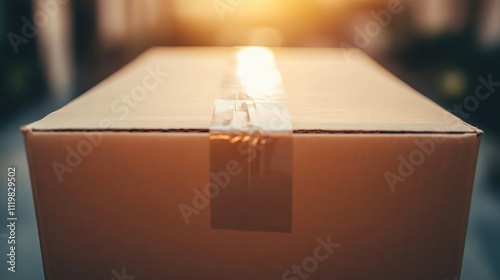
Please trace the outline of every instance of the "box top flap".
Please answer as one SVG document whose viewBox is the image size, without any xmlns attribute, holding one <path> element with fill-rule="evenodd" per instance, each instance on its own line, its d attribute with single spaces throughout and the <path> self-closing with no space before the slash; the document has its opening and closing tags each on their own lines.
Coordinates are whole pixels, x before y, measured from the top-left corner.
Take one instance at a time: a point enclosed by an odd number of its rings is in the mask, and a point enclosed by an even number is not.
<svg viewBox="0 0 500 280">
<path fill-rule="evenodd" d="M 334 49 L 309 49 L 275 48 L 276 62 L 282 74 L 288 104 L 292 117 L 293 129 L 297 132 L 350 132 L 425 133 L 480 133 L 480 131 L 462 121 L 412 89 L 361 52 L 356 52 L 349 57 L 346 50 Z M 102 130 L 207 131 L 210 126 L 215 99 L 223 77 L 228 58 L 233 48 L 174 48 L 162 47 L 149 50 L 90 90 L 65 106 L 27 127 L 33 130 L 61 131 Z"/>
</svg>

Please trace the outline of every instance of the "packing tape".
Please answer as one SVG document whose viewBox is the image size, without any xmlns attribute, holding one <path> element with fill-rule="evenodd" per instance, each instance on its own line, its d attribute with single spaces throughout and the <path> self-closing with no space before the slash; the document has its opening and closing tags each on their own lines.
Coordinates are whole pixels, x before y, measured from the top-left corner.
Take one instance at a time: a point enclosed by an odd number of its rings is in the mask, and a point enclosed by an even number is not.
<svg viewBox="0 0 500 280">
<path fill-rule="evenodd" d="M 285 96 L 281 75 L 276 65 L 274 55 L 269 49 L 258 47 L 248 47 L 246 48 L 237 48 L 231 58 L 215 102 L 215 107 L 210 130 L 211 226 L 217 229 L 226 229 L 256 231 L 291 232 L 292 206 L 292 135 L 293 129 L 290 115 Z"/>
</svg>

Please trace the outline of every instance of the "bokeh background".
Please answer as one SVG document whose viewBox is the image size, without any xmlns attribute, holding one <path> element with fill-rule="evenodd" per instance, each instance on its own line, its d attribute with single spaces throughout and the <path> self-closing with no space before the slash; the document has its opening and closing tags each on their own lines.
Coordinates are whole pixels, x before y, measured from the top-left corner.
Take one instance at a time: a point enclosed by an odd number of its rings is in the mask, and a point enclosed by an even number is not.
<svg viewBox="0 0 500 280">
<path fill-rule="evenodd" d="M 18 273 L 6 273 L 6 228 L 0 228 L 0 279 L 44 279 L 28 172 L 22 137 L 18 129 L 20 125 L 32 122 L 58 108 L 95 85 L 151 46 L 222 46 L 251 45 L 336 48 L 356 47 L 367 53 L 394 74 L 414 88 L 464 120 L 484 130 L 476 176 L 461 279 L 500 279 L 500 87 L 493 87 L 491 94 L 486 100 L 474 100 L 475 89 L 480 83 L 480 77 L 500 83 L 500 0 L 244 0 L 0 0 L 0 152 L 1 182 L 6 182 L 6 166 L 16 166 L 18 179 Z M 6 219 L 6 184 L 2 184 L 0 199 L 0 220 Z M 357 53 L 345 50 L 349 56 Z"/>
</svg>

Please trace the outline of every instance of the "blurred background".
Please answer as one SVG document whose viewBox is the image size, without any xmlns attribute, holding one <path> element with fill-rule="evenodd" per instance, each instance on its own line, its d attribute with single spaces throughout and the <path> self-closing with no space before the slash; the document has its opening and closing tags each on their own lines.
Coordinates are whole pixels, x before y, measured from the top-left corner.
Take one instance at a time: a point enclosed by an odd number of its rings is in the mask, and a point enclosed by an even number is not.
<svg viewBox="0 0 500 280">
<path fill-rule="evenodd" d="M 22 0 L 16 1 L 0 0 L 0 156 L 1 169 L 6 171 L 8 165 L 18 166 L 19 225 L 18 273 L 6 275 L 6 268 L 0 271 L 0 279 L 43 279 L 39 245 L 22 137 L 18 130 L 19 126 L 37 120 L 66 103 L 95 85 L 151 46 L 220 46 L 251 45 L 336 48 L 356 47 L 367 53 L 394 74 L 414 88 L 467 122 L 485 130 L 478 164 L 461 279 L 500 279 L 500 167 L 500 83 L 500 59 L 500 0 L 234 0 Z M 0 229 L 0 252 L 6 252 L 6 230 Z M 479 99 L 476 90 L 481 84 L 483 94 L 490 93 L 487 97 Z M 5 192 L 1 193 L 0 207 L 6 208 Z M 356 55 L 356 51 L 344 49 L 347 58 Z M 0 260 L 5 267 L 5 255 L 1 253 Z M 2 209 L 1 217 L 3 221 L 6 215 Z M 2 183 L 7 175 L 2 171 Z"/>
</svg>

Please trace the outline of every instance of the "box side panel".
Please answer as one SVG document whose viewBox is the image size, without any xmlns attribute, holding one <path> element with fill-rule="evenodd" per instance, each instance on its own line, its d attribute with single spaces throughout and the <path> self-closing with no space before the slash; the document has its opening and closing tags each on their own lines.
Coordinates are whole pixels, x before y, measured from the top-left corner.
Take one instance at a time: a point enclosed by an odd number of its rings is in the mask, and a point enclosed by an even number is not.
<svg viewBox="0 0 500 280">
<path fill-rule="evenodd" d="M 459 274 L 478 141 L 475 135 L 442 135 L 435 139 L 422 135 L 294 135 L 292 233 L 216 230 L 211 228 L 209 199 L 205 192 L 209 179 L 209 134 L 125 133 L 35 133 L 30 141 L 31 169 L 41 233 L 47 279 L 110 279 L 124 273 L 144 279 L 301 279 L 301 274 L 316 279 L 452 279 Z M 388 171 L 402 178 L 387 180 L 385 175 Z"/>
<path fill-rule="evenodd" d="M 37 181 L 38 177 L 36 171 L 39 169 L 35 167 L 36 163 L 40 160 L 33 151 L 32 147 L 34 134 L 29 126 L 23 126 L 20 131 L 23 133 L 28 165 L 30 176 L 35 213 L 37 220 L 37 228 L 38 232 L 42 258 L 43 265 L 44 275 L 46 279 L 50 279 L 48 269 L 50 267 L 49 263 L 49 258 L 46 254 L 44 249 L 46 244 L 44 236 L 43 224 L 43 220 L 40 215 L 38 194 L 37 192 L 39 184 Z"/>
<path fill-rule="evenodd" d="M 316 235 L 331 235 L 334 240 L 342 244 L 337 251 L 332 268 L 321 264 L 316 273 L 319 279 L 454 279 L 460 275 L 465 237 L 479 138 L 472 134 L 462 135 L 372 135 L 296 137 L 294 144 L 295 149 L 294 180 L 294 226 L 293 235 L 307 240 Z"/>
<path fill-rule="evenodd" d="M 191 218 L 193 222 L 187 226 L 179 209 L 180 202 L 190 203 L 195 195 L 193 189 L 201 189 L 208 180 L 208 135 L 198 136 L 189 135 L 114 133 L 37 133 L 32 136 L 31 144 L 32 172 L 37 207 L 44 254 L 44 265 L 48 279 L 112 279 L 114 270 L 120 274 L 123 266 L 128 272 L 154 279 L 159 275 L 181 275 L 180 271 L 186 271 L 190 276 L 197 277 L 188 266 L 193 264 L 191 258 L 197 250 L 193 234 L 201 231 L 198 219 L 208 220 L 209 214 L 208 208 Z"/>
</svg>

